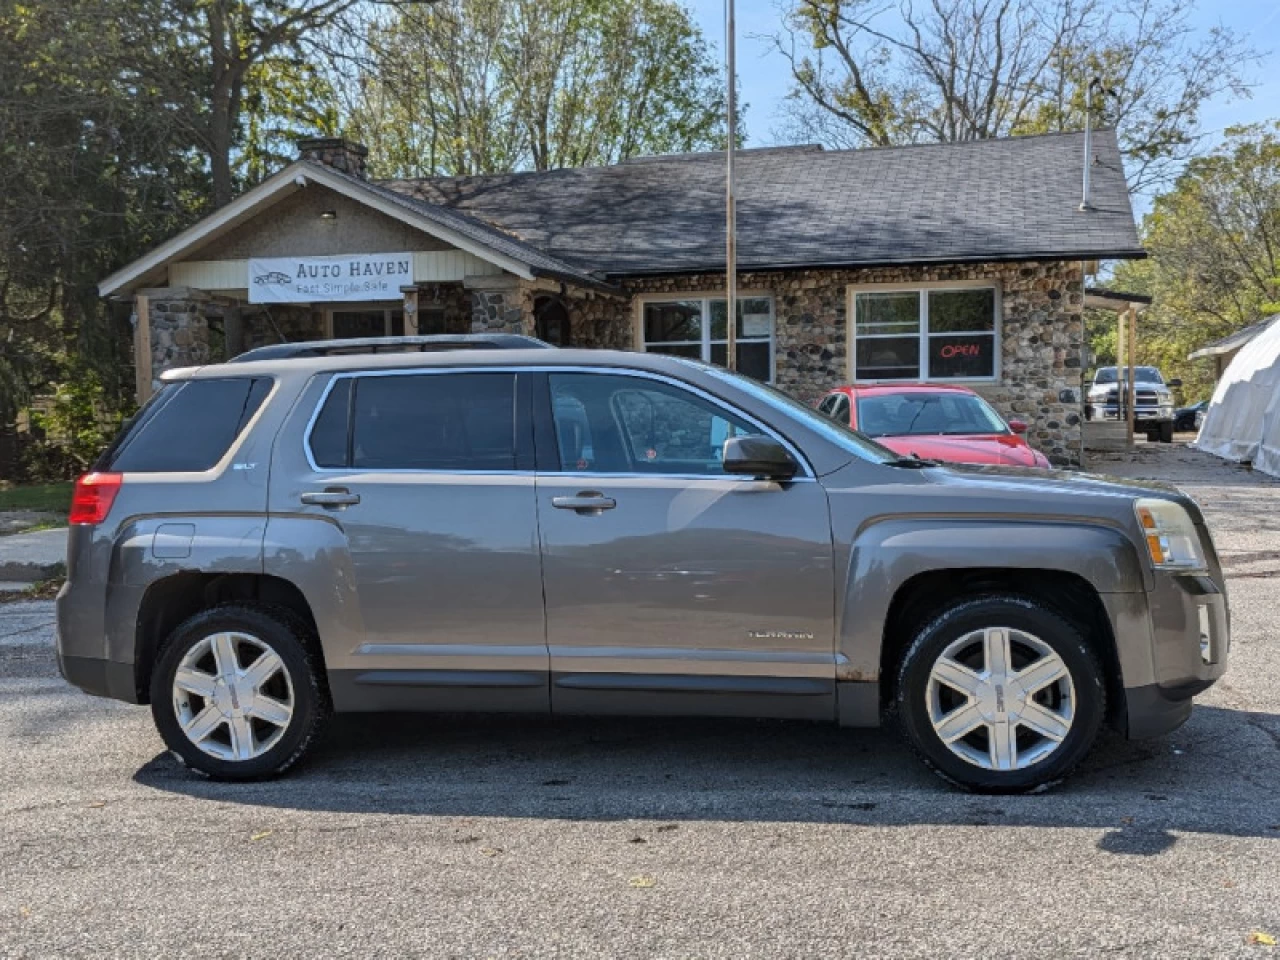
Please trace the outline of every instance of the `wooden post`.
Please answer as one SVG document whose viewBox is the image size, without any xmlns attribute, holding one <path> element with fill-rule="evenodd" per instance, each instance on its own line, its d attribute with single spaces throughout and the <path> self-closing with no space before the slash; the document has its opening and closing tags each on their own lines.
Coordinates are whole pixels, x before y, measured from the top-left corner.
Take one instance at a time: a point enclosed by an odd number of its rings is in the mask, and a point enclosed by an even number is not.
<svg viewBox="0 0 1280 960">
<path fill-rule="evenodd" d="M 404 336 L 417 336 L 419 332 L 419 292 L 417 286 L 407 286 L 401 288 L 404 300 L 403 306 Z"/>
<path fill-rule="evenodd" d="M 149 316 L 149 298 L 145 295 L 136 295 L 134 305 L 135 320 L 134 339 L 136 382 L 136 397 L 139 407 L 152 396 L 152 349 Z"/>
<path fill-rule="evenodd" d="M 1127 335 L 1126 339 L 1128 368 L 1127 396 L 1128 400 L 1127 423 L 1127 441 L 1129 448 L 1133 447 L 1135 439 L 1135 422 L 1136 384 L 1135 380 L 1136 364 L 1136 324 L 1137 310 L 1136 305 L 1131 304 L 1127 312 Z"/>
</svg>

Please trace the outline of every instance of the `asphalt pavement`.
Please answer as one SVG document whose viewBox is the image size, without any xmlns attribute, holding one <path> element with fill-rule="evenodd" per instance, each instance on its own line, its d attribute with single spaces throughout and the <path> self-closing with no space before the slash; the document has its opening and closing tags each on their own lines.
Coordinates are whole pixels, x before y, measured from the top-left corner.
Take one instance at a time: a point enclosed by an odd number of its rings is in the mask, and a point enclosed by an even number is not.
<svg viewBox="0 0 1280 960">
<path fill-rule="evenodd" d="M 955 792 L 924 771 L 891 734 L 777 722 L 392 716 L 337 718 L 311 761 L 280 782 L 231 786 L 192 778 L 162 751 L 147 710 L 80 695 L 58 679 L 52 656 L 52 604 L 0 604 L 0 954 L 5 957 L 754 957 L 1275 956 L 1266 936 L 1280 937 L 1280 666 L 1275 632 L 1280 580 L 1280 485 L 1178 447 L 1100 464 L 1112 472 L 1179 479 L 1206 507 L 1229 573 L 1235 636 L 1227 678 L 1204 696 L 1191 721 L 1172 737 L 1132 745 L 1109 735 L 1071 781 L 1042 796 L 988 799 Z"/>
</svg>

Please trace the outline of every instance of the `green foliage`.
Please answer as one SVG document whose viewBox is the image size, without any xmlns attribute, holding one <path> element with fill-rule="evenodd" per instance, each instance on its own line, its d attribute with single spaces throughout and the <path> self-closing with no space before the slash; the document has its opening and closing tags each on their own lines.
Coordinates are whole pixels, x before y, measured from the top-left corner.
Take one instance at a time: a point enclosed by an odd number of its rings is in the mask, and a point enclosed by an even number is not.
<svg viewBox="0 0 1280 960">
<path fill-rule="evenodd" d="M 122 413 L 109 410 L 101 379 L 92 370 L 80 368 L 58 386 L 44 409 L 31 412 L 32 430 L 40 439 L 28 448 L 25 465 L 27 476 L 36 480 L 59 480 L 69 478 L 86 471 L 118 431 L 123 419 Z"/>
<path fill-rule="evenodd" d="M 398 7 L 387 20 L 369 27 L 373 62 L 337 88 L 356 91 L 345 109 L 348 133 L 370 147 L 376 174 L 387 176 L 461 175 L 614 163 L 631 156 L 724 147 L 723 84 L 719 68 L 687 9 L 672 0 L 441 0 L 435 4 Z"/>
<path fill-rule="evenodd" d="M 1171 191 L 1158 198 L 1143 224 L 1144 244 L 1151 255 L 1148 260 L 1122 264 L 1115 273 L 1115 288 L 1150 293 L 1155 302 L 1140 322 L 1138 353 L 1143 362 L 1159 364 L 1167 376 L 1180 376 L 1187 385 L 1185 394 L 1189 400 L 1205 398 L 1212 389 L 1213 371 L 1211 361 L 1188 362 L 1188 354 L 1207 343 L 1280 312 L 1280 165 L 1280 122 L 1228 130 L 1224 144 L 1212 154 L 1192 160 Z"/>
</svg>

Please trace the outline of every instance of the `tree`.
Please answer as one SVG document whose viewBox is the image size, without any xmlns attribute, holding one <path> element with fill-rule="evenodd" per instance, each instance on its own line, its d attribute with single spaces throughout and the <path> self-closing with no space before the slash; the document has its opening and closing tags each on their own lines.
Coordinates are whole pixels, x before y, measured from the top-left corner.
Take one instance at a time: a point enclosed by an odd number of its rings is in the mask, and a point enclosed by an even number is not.
<svg viewBox="0 0 1280 960">
<path fill-rule="evenodd" d="M 1082 128 L 1086 109 L 1086 89 L 1096 76 L 1104 92 L 1093 98 L 1094 123 L 1116 126 L 1132 189 L 1138 190 L 1168 182 L 1197 145 L 1197 117 L 1202 104 L 1220 93 L 1247 94 L 1241 71 L 1258 58 L 1240 38 L 1221 28 L 1199 35 L 1190 24 L 1191 0 L 1124 0 L 1119 6 L 1098 0 L 901 0 L 900 6 L 872 0 L 787 0 L 782 31 L 771 39 L 790 63 L 794 82 L 789 99 L 789 136 L 817 140 L 839 147 L 964 140 Z"/>
<path fill-rule="evenodd" d="M 387 175 L 473 174 L 611 163 L 639 154 L 687 151 L 724 146 L 721 74 L 689 12 L 670 0 L 445 0 L 427 7 L 403 7 L 369 28 L 371 59 L 349 87 L 357 92 L 345 109 L 349 133 L 370 147 L 379 173 Z"/>
<path fill-rule="evenodd" d="M 1186 362 L 1188 354 L 1209 340 L 1222 337 L 1280 311 L 1280 122 L 1229 129 L 1224 144 L 1209 155 L 1192 159 L 1172 190 L 1157 199 L 1143 226 L 1144 243 L 1150 254 L 1149 260 L 1123 264 L 1116 270 L 1116 287 L 1152 294 L 1154 303 L 1140 324 L 1139 351 L 1144 361 L 1156 363 L 1189 383 L 1191 396 L 1206 395 L 1212 383 L 1210 369 Z"/>
<path fill-rule="evenodd" d="M 332 113 L 310 107 L 316 97 L 319 73 L 314 66 L 315 44 L 362 0 L 174 0 L 171 5 L 178 34 L 202 62 L 194 77 L 204 101 L 204 109 L 188 117 L 192 132 L 209 159 L 214 207 L 222 206 L 232 199 L 236 185 L 234 171 L 235 154 L 245 141 L 246 101 L 251 119 L 262 120 L 263 107 L 275 106 L 274 116 L 301 121 L 300 127 L 314 133 L 332 133 Z M 254 173 L 261 173 L 261 163 L 251 165 Z M 272 128 L 266 133 L 279 136 L 280 128 Z"/>
<path fill-rule="evenodd" d="M 112 399 L 122 396 L 128 364 L 119 354 L 121 319 L 98 301 L 96 281 L 187 223 L 201 208 L 208 186 L 197 145 L 183 137 L 181 117 L 201 108 L 186 79 L 194 65 L 173 38 L 162 0 L 51 0 L 38 4 L 0 0 L 0 178 L 6 188 L 0 192 L 0 425 L 9 423 L 20 404 L 52 382 L 92 374 Z"/>
</svg>

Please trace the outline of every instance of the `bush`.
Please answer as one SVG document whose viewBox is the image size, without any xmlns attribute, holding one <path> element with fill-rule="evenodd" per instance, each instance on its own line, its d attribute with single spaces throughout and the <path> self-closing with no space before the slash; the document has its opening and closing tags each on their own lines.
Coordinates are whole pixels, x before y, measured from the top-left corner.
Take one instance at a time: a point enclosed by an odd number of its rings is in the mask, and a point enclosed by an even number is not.
<svg viewBox="0 0 1280 960">
<path fill-rule="evenodd" d="M 101 379 L 95 371 L 81 369 L 72 371 L 70 379 L 58 385 L 44 408 L 31 410 L 32 439 L 23 456 L 24 471 L 28 479 L 34 481 L 52 481 L 69 479 L 87 470 L 117 432 L 123 419 L 122 414 L 109 412 Z"/>
</svg>

